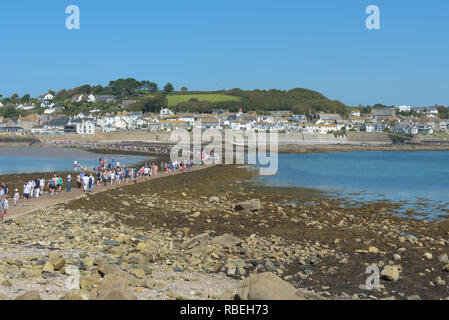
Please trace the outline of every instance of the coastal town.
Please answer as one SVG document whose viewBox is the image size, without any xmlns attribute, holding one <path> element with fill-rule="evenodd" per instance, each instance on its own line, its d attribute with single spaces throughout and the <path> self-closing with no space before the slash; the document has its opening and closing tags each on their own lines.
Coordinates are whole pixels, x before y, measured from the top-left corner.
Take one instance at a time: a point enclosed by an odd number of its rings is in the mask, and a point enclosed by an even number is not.
<svg viewBox="0 0 449 320">
<path fill-rule="evenodd" d="M 91 135 L 99 133 L 138 131 L 149 131 L 153 132 L 200 129 L 227 129 L 259 132 L 263 131 L 298 132 L 321 134 L 343 134 L 348 131 L 367 132 L 384 132 L 408 135 L 426 135 L 447 134 L 449 126 L 447 110 L 444 106 L 422 107 L 377 105 L 364 112 L 362 108 L 349 108 L 345 114 L 324 112 L 311 112 L 307 114 L 298 114 L 290 110 L 280 110 L 260 112 L 254 111 L 244 112 L 241 106 L 236 113 L 223 108 L 207 112 L 178 112 L 173 108 L 162 106 L 155 112 L 132 111 L 139 101 L 123 99 L 119 96 L 111 95 L 77 94 L 71 97 L 71 102 L 83 106 L 86 111 L 68 116 L 68 106 L 56 103 L 56 94 L 49 93 L 41 95 L 35 99 L 29 99 L 30 103 L 12 103 L 10 98 L 0 104 L 0 111 L 8 109 L 16 111 L 11 116 L 0 116 L 0 133 L 31 134 L 45 134 L 49 135 L 68 134 Z M 103 108 L 95 108 L 94 106 L 114 105 L 114 112 L 105 112 Z"/>
</svg>

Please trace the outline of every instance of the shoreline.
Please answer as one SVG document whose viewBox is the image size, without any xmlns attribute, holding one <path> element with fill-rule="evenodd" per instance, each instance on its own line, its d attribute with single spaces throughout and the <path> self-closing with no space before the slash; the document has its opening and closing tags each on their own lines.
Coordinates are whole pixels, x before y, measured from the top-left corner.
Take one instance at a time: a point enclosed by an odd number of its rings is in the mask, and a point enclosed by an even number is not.
<svg viewBox="0 0 449 320">
<path fill-rule="evenodd" d="M 278 153 L 283 154 L 300 154 L 323 153 L 337 153 L 342 152 L 365 151 L 411 152 L 432 151 L 449 151 L 449 145 L 439 144 L 284 144 L 278 145 Z M 14 143 L 12 142 L 0 143 L 0 148 L 28 147 L 29 148 L 41 147 L 75 149 L 87 152 L 102 154 L 111 154 L 134 155 L 168 157 L 169 153 L 135 151 L 127 150 L 122 150 L 114 148 L 108 148 L 107 145 L 119 144 L 133 145 L 139 147 L 157 147 L 169 149 L 175 145 L 174 143 L 158 142 L 152 142 L 130 141 L 125 143 L 121 142 L 112 142 L 99 142 L 98 146 L 90 148 L 84 148 L 82 142 L 78 145 L 71 147 L 50 147 L 42 142 L 35 143 L 31 145 L 28 143 Z"/>
<path fill-rule="evenodd" d="M 356 145 L 291 145 L 285 146 L 279 146 L 279 153 L 286 154 L 300 154 L 323 153 L 355 152 L 356 151 L 374 151 L 397 152 L 404 152 L 441 151 L 449 151 L 449 146 L 431 145 L 421 146 L 401 145 L 388 145 L 378 146 L 372 145 L 368 146 Z"/>
<path fill-rule="evenodd" d="M 89 257 L 106 256 L 111 265 L 140 279 L 154 279 L 152 274 L 162 274 L 168 289 L 172 286 L 171 276 L 183 278 L 188 274 L 209 279 L 200 290 L 208 292 L 219 283 L 233 292 L 217 294 L 216 299 L 233 299 L 239 282 L 255 273 L 272 272 L 296 288 L 318 293 L 324 298 L 343 300 L 413 299 L 417 297 L 425 299 L 449 299 L 449 259 L 445 256 L 449 242 L 445 237 L 449 232 L 449 220 L 426 221 L 411 217 L 399 217 L 393 213 L 398 204 L 383 201 L 352 203 L 344 198 L 330 198 L 316 190 L 296 187 L 271 187 L 260 185 L 251 181 L 257 172 L 236 166 L 217 165 L 171 175 L 160 173 L 156 179 L 109 188 L 90 194 L 83 193 L 76 197 L 42 206 L 14 216 L 0 228 L 5 235 L 0 241 L 14 246 L 8 254 L 16 255 L 31 244 L 47 247 L 52 251 L 80 250 Z M 365 269 L 370 264 L 377 264 L 381 272 L 392 271 L 388 276 L 382 275 L 380 291 L 367 290 L 364 286 L 366 278 Z M 191 296 L 187 291 L 162 289 L 160 299 L 207 299 L 207 296 Z M 146 285 L 134 281 L 129 287 L 140 298 L 153 297 Z M 144 254 L 136 245 L 152 245 L 150 261 L 132 262 L 134 255 Z M 256 210 L 237 210 L 236 204 L 252 199 L 259 201 L 261 206 Z M 101 282 L 106 280 L 99 276 L 94 265 L 82 273 L 85 278 L 93 277 Z M 92 286 L 82 287 L 76 293 L 92 298 L 98 294 Z M 212 244 L 227 238 L 229 234 L 231 243 L 221 248 Z M 39 271 L 37 279 L 30 280 L 36 285 L 45 274 L 40 266 L 32 267 Z M 55 271 L 58 278 L 65 275 Z M 57 287 L 60 294 L 64 291 L 62 287 Z M 136 233 L 144 235 L 144 242 Z M 183 248 L 187 242 L 193 247 Z M 190 283 L 187 279 L 182 288 Z"/>
</svg>

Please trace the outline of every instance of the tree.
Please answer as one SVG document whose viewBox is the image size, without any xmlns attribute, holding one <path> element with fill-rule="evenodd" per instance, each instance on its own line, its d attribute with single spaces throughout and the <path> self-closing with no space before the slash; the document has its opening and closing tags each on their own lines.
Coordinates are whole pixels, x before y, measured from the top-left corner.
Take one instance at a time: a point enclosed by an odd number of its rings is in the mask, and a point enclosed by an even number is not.
<svg viewBox="0 0 449 320">
<path fill-rule="evenodd" d="M 25 103 L 26 101 L 27 103 L 30 99 L 30 94 L 25 94 L 21 99 L 21 101 Z"/>
<path fill-rule="evenodd" d="M 129 79 L 119 79 L 114 81 L 110 81 L 109 86 L 111 89 L 113 93 L 123 96 L 123 97 L 128 96 L 134 93 L 136 89 L 141 88 L 141 83 L 135 79 L 131 78 L 127 78 Z"/>
<path fill-rule="evenodd" d="M 168 83 L 164 86 L 164 92 L 166 93 L 170 93 L 174 91 L 174 87 L 170 82 Z"/>
<path fill-rule="evenodd" d="M 144 80 L 140 82 L 141 85 L 140 89 L 145 90 L 147 90 L 148 92 L 149 88 L 150 81 L 146 80 Z"/>
<path fill-rule="evenodd" d="M 19 97 L 20 96 L 16 93 L 14 93 L 11 97 L 12 100 L 18 99 Z"/>
<path fill-rule="evenodd" d="M 188 88 L 184 86 L 181 88 L 181 91 L 185 92 L 188 91 Z"/>
<path fill-rule="evenodd" d="M 143 100 L 141 103 L 141 111 L 144 112 L 151 112 L 155 113 L 159 112 L 162 108 L 166 107 L 168 104 L 167 98 L 164 96 L 159 95 L 155 97 Z"/>
<path fill-rule="evenodd" d="M 157 93 L 159 90 L 158 84 L 154 82 L 149 82 L 148 86 L 148 90 L 152 93 Z"/>
<path fill-rule="evenodd" d="M 66 89 L 62 89 L 55 94 L 58 96 L 63 96 L 67 94 L 67 90 Z"/>
<path fill-rule="evenodd" d="M 50 89 L 49 88 L 48 93 L 54 96 L 56 95 L 56 92 Z"/>
<path fill-rule="evenodd" d="M 6 118 L 15 118 L 19 116 L 20 114 L 20 112 L 13 106 L 8 106 L 8 107 L 1 109 L 2 115 Z"/>
</svg>

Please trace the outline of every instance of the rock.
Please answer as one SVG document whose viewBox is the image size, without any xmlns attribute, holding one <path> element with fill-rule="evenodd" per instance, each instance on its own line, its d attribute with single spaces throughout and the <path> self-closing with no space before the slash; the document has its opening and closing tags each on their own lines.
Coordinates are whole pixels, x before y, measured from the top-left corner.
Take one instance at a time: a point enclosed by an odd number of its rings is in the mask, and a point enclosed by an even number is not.
<svg viewBox="0 0 449 320">
<path fill-rule="evenodd" d="M 97 265 L 97 269 L 100 274 L 106 278 L 110 278 L 119 279 L 125 283 L 125 284 L 138 287 L 143 285 L 143 280 L 138 279 L 134 276 L 126 272 L 115 266 L 110 265 L 105 259 L 100 258 L 95 260 L 95 264 Z"/>
<path fill-rule="evenodd" d="M 22 269 L 22 274 L 25 279 L 36 278 L 41 276 L 41 271 L 36 269 L 24 269 L 23 271 Z"/>
<path fill-rule="evenodd" d="M 413 296 L 409 296 L 408 295 L 407 300 L 422 300 L 420 296 L 418 295 L 411 295 Z"/>
<path fill-rule="evenodd" d="M 211 242 L 209 243 L 212 245 L 217 245 L 226 248 L 231 248 L 238 245 L 242 243 L 242 240 L 232 235 L 226 234 L 224 234 L 224 235 L 213 238 Z"/>
<path fill-rule="evenodd" d="M 105 241 L 104 239 L 104 243 L 105 245 L 116 246 L 120 246 L 121 243 L 115 240 L 111 239 L 106 239 Z"/>
<path fill-rule="evenodd" d="M 255 199 L 247 201 L 243 202 L 242 202 L 236 205 L 235 208 L 236 211 L 241 211 L 243 210 L 248 211 L 252 211 L 252 212 L 261 210 L 262 209 L 260 201 L 261 200 Z"/>
<path fill-rule="evenodd" d="M 438 258 L 438 259 L 441 263 L 448 264 L 449 264 L 449 259 L 447 254 L 445 253 L 441 255 Z"/>
<path fill-rule="evenodd" d="M 92 290 L 94 287 L 94 286 L 99 284 L 99 280 L 94 278 L 93 276 L 85 276 L 80 279 L 80 288 L 88 291 Z"/>
<path fill-rule="evenodd" d="M 145 278 L 146 275 L 144 270 L 139 268 L 140 269 L 133 269 L 129 272 L 138 278 L 141 279 Z"/>
<path fill-rule="evenodd" d="M 277 268 L 273 263 L 274 262 L 269 261 L 266 261 L 264 265 L 264 266 L 267 271 L 274 272 L 278 269 Z"/>
<path fill-rule="evenodd" d="M 399 278 L 399 269 L 395 266 L 387 266 L 382 270 L 381 275 L 381 277 L 386 280 L 391 281 L 397 281 Z"/>
<path fill-rule="evenodd" d="M 225 266 L 226 270 L 226 274 L 229 276 L 234 276 L 236 272 L 237 268 L 237 267 L 234 263 L 230 262 L 227 262 Z"/>
<path fill-rule="evenodd" d="M 427 252 L 423 255 L 423 259 L 424 258 L 428 260 L 432 260 L 433 258 L 432 254 L 428 252 Z"/>
<path fill-rule="evenodd" d="M 156 261 L 159 254 L 159 249 L 151 243 L 147 242 L 140 242 L 137 247 L 137 250 L 141 252 L 141 253 L 148 261 L 152 263 Z"/>
<path fill-rule="evenodd" d="M 394 254 L 393 257 L 394 261 L 400 261 L 401 260 L 401 256 L 398 254 Z"/>
<path fill-rule="evenodd" d="M 130 291 L 128 287 L 124 282 L 119 279 L 110 279 L 99 286 L 97 290 L 98 295 L 96 300 L 137 300 L 137 297 Z"/>
<path fill-rule="evenodd" d="M 51 264 L 53 263 L 47 262 L 46 263 L 42 271 L 42 272 L 46 272 L 51 273 L 55 271 L 54 268 L 55 267 Z"/>
<path fill-rule="evenodd" d="M 440 286 L 444 286 L 446 285 L 446 281 L 442 279 L 440 278 L 442 277 L 438 277 L 435 279 L 435 283 Z"/>
<path fill-rule="evenodd" d="M 182 244 L 181 242 L 180 248 L 185 249 L 190 249 L 204 242 L 209 239 L 209 235 L 208 233 L 204 233 L 202 234 L 185 241 Z"/>
<path fill-rule="evenodd" d="M 63 258 L 59 258 L 61 259 L 54 260 L 52 263 L 53 267 L 54 265 L 54 270 L 56 271 L 60 271 L 65 265 L 65 259 Z"/>
<path fill-rule="evenodd" d="M 298 290 L 291 285 L 274 274 L 269 272 L 251 275 L 250 277 L 245 279 L 239 284 L 238 291 L 238 297 L 242 300 L 322 300 L 323 298 L 315 294 L 300 290 Z"/>
<path fill-rule="evenodd" d="M 443 266 L 442 270 L 446 272 L 449 272 L 449 264 L 447 264 Z"/>
<path fill-rule="evenodd" d="M 191 228 L 185 227 L 181 229 L 183 230 L 182 231 L 185 237 L 187 237 L 188 233 L 189 235 L 190 229 Z"/>
<path fill-rule="evenodd" d="M 375 254 L 379 253 L 379 249 L 375 247 L 370 247 L 368 250 L 369 253 L 375 253 Z"/>
<path fill-rule="evenodd" d="M 12 285 L 11 281 L 7 279 L 3 280 L 1 284 L 3 285 L 1 286 L 9 287 L 13 286 Z"/>
<path fill-rule="evenodd" d="M 16 300 L 42 300 L 42 299 L 38 291 L 30 291 L 26 293 L 19 296 L 14 299 Z"/>
<path fill-rule="evenodd" d="M 67 293 L 67 294 L 60 298 L 60 300 L 74 300 L 72 301 L 80 300 L 84 300 L 84 299 L 80 294 L 74 293 Z"/>
<path fill-rule="evenodd" d="M 217 203 L 219 202 L 219 198 L 215 196 L 213 196 L 209 198 L 209 202 L 212 203 Z"/>
</svg>

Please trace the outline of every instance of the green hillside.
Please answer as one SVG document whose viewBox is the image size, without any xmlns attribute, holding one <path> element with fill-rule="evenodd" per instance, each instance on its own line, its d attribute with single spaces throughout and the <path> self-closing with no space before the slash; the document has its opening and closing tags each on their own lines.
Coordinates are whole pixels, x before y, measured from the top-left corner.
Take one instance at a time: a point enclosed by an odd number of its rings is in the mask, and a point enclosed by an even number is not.
<svg viewBox="0 0 449 320">
<path fill-rule="evenodd" d="M 192 99 L 195 99 L 199 101 L 204 101 L 212 103 L 232 101 L 240 101 L 241 99 L 240 97 L 232 96 L 224 94 L 213 94 L 203 93 L 201 94 L 173 94 L 167 96 L 168 101 L 168 105 L 171 107 L 176 106 L 181 103 L 188 101 Z"/>
</svg>

